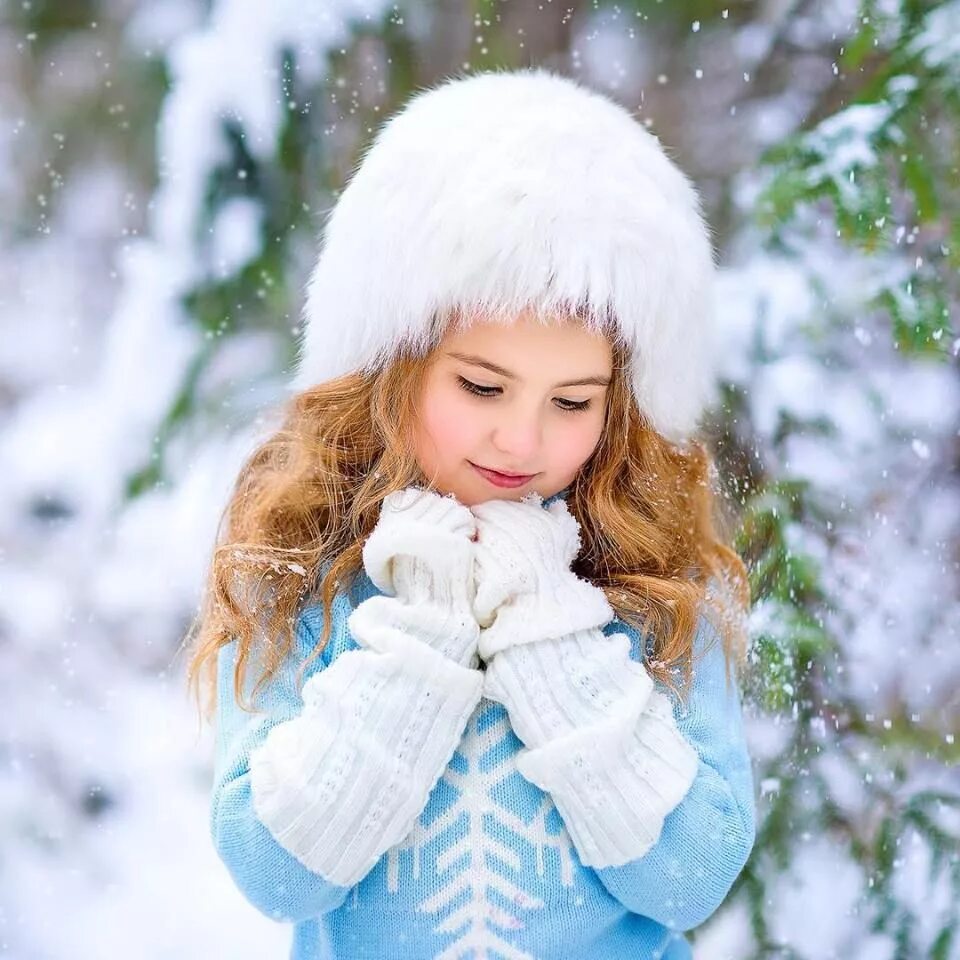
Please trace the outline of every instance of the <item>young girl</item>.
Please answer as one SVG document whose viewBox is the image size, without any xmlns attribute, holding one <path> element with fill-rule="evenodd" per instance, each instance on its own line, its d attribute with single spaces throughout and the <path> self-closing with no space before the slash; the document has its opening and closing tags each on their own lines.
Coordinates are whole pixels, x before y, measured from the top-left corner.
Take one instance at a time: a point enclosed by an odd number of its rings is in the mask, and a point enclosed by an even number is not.
<svg viewBox="0 0 960 960">
<path fill-rule="evenodd" d="M 204 675 L 215 697 L 217 738 L 210 826 L 215 847 L 242 893 L 265 915 L 295 924 L 291 958 L 689 959 L 688 932 L 718 909 L 747 860 L 756 835 L 753 784 L 734 665 L 742 665 L 748 590 L 743 563 L 723 541 L 712 460 L 692 434 L 711 393 L 713 253 L 695 190 L 651 135 L 621 107 L 567 79 L 536 69 L 458 77 L 416 96 L 382 128 L 332 213 L 309 289 L 297 376 L 283 425 L 245 464 L 223 518 L 188 674 L 195 691 Z"/>
</svg>

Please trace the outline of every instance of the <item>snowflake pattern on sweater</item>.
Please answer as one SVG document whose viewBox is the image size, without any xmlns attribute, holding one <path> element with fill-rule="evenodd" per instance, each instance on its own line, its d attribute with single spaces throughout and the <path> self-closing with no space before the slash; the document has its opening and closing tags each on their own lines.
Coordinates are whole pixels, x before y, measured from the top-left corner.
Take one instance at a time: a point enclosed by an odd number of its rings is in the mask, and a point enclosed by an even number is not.
<svg viewBox="0 0 960 960">
<path fill-rule="evenodd" d="M 535 880 L 544 885 L 572 886 L 575 850 L 549 796 L 532 787 L 539 797 L 526 796 L 528 808 L 535 802 L 535 809 L 511 810 L 510 799 L 529 792 L 514 763 L 518 746 L 503 706 L 483 698 L 473 712 L 454 760 L 443 775 L 439 789 L 451 800 L 426 827 L 421 819 L 406 840 L 387 851 L 388 891 L 399 891 L 399 854 L 405 849 L 413 852 L 413 879 L 420 878 L 422 849 L 452 829 L 455 838 L 432 862 L 442 887 L 416 906 L 418 911 L 442 916 L 434 932 L 455 937 L 438 957 L 451 959 L 487 949 L 512 960 L 533 960 L 533 955 L 516 949 L 509 941 L 511 933 L 525 927 L 524 912 L 545 909 L 543 896 L 522 889 L 524 859 L 503 835 L 504 831 L 535 855 Z M 550 865 L 552 876 L 547 876 L 547 851 L 554 852 Z"/>
<path fill-rule="evenodd" d="M 293 680 L 300 661 L 279 673 L 262 703 L 265 713 L 244 713 L 233 700 L 234 649 L 229 645 L 220 651 L 217 746 L 210 828 L 216 849 L 247 900 L 270 917 L 294 923 L 291 960 L 393 960 L 557 960 L 574 956 L 599 960 L 628 957 L 679 960 L 692 956 L 683 932 L 700 924 L 717 909 L 748 858 L 755 836 L 753 780 L 743 735 L 739 691 L 726 687 L 723 651 L 717 643 L 698 666 L 688 709 L 676 708 L 677 727 L 698 751 L 700 769 L 690 791 L 666 819 L 660 839 L 645 856 L 619 867 L 585 868 L 549 795 L 519 775 L 515 760 L 523 745 L 512 731 L 504 706 L 482 697 L 471 715 L 459 745 L 408 837 L 386 851 L 371 871 L 351 888 L 337 886 L 310 870 L 284 849 L 256 817 L 250 789 L 249 758 L 274 726 L 297 717 L 303 707 Z M 344 625 L 352 608 L 378 591 L 362 575 L 354 592 L 334 600 L 334 623 L 329 643 L 304 679 L 358 646 Z M 305 607 L 297 624 L 298 656 L 305 657 L 322 634 L 323 612 L 320 605 Z M 635 629 L 615 619 L 602 632 L 624 632 L 632 639 L 631 657 L 643 661 L 645 647 Z M 696 645 L 711 639 L 712 627 L 701 617 Z"/>
</svg>

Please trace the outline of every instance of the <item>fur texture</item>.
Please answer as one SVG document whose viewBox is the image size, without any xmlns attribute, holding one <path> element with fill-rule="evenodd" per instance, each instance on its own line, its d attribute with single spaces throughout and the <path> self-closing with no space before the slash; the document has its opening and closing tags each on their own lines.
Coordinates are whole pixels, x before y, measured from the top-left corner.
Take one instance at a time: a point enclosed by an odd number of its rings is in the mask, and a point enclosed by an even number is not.
<svg viewBox="0 0 960 960">
<path fill-rule="evenodd" d="M 695 430 L 704 408 L 714 400 L 713 283 L 716 264 L 696 188 L 667 156 L 658 139 L 613 100 L 542 68 L 458 76 L 417 93 L 380 129 L 326 221 L 320 255 L 309 281 L 293 391 L 352 371 L 377 367 L 405 343 L 424 353 L 436 343 L 436 319 L 454 310 L 464 323 L 474 316 L 507 323 L 527 307 L 544 321 L 575 308 L 593 330 L 610 323 L 632 357 L 631 384 L 639 407 L 662 436 L 679 443 Z"/>
</svg>

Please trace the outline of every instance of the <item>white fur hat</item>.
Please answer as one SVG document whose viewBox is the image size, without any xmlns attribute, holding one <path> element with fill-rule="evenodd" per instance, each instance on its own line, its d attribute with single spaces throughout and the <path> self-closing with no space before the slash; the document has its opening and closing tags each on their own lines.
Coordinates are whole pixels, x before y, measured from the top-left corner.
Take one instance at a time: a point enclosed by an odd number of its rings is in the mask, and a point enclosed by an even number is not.
<svg viewBox="0 0 960 960">
<path fill-rule="evenodd" d="M 457 310 L 503 321 L 530 307 L 537 317 L 576 309 L 592 330 L 610 321 L 631 355 L 631 383 L 638 406 L 659 433 L 678 443 L 694 430 L 715 389 L 713 304 L 714 256 L 699 197 L 691 182 L 667 156 L 658 140 L 616 102 L 543 68 L 455 77 L 413 95 L 403 109 L 382 126 L 326 221 L 321 253 L 309 281 L 296 374 L 290 385 L 295 392 L 354 370 L 371 370 L 389 359 L 403 342 L 423 354 L 435 344 L 434 318 Z"/>
</svg>

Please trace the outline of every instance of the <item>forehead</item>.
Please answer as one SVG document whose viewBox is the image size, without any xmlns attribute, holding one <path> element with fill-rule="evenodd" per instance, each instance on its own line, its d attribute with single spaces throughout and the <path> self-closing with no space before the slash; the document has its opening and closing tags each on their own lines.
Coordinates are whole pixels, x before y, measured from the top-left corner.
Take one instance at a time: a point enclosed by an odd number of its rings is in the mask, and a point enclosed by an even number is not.
<svg viewBox="0 0 960 960">
<path fill-rule="evenodd" d="M 589 329 L 578 319 L 538 320 L 525 313 L 514 319 L 503 321 L 478 318 L 465 325 L 454 325 L 446 330 L 439 344 L 441 352 L 455 351 L 462 353 L 478 354 L 507 366 L 512 362 L 516 367 L 531 363 L 536 365 L 591 366 L 598 369 L 574 371 L 592 373 L 609 370 L 612 359 L 612 348 L 606 336 Z"/>
</svg>

